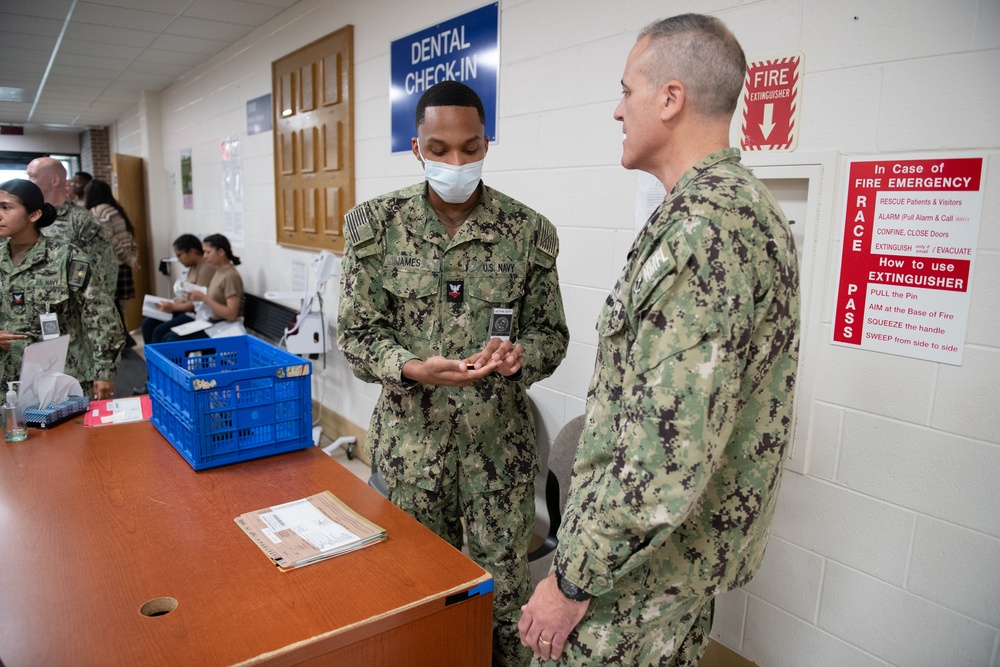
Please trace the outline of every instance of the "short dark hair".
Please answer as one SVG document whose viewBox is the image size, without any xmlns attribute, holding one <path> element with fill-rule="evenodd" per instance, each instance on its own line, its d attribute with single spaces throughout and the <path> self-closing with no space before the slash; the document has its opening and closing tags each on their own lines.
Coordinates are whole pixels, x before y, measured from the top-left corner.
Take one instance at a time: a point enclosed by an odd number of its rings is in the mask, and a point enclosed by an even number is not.
<svg viewBox="0 0 1000 667">
<path fill-rule="evenodd" d="M 90 173 L 83 171 L 77 171 L 75 175 L 80 177 L 88 183 L 92 181 L 94 177 Z"/>
<path fill-rule="evenodd" d="M 173 247 L 182 252 L 194 252 L 199 255 L 203 255 L 203 250 L 202 243 L 197 237 L 192 234 L 183 234 L 173 241 Z"/>
<path fill-rule="evenodd" d="M 477 110 L 480 123 L 486 124 L 484 105 L 478 95 L 471 87 L 456 81 L 446 80 L 433 85 L 425 91 L 418 101 L 416 109 L 416 125 L 417 129 L 424 121 L 426 107 L 448 106 L 473 107 Z"/>
</svg>

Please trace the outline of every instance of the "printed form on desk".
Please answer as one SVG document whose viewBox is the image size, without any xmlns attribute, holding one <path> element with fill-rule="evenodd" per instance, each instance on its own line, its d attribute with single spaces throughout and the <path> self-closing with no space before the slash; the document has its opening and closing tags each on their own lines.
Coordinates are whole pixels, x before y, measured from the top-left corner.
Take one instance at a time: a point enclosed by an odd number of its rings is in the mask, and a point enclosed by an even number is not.
<svg viewBox="0 0 1000 667">
<path fill-rule="evenodd" d="M 385 530 L 356 513 L 328 490 L 306 498 L 243 514 L 234 521 L 281 570 L 285 571 L 365 547 L 386 540 Z"/>
<path fill-rule="evenodd" d="M 84 417 L 84 427 L 109 425 L 141 421 L 150 419 L 152 412 L 151 398 L 147 395 L 132 397 L 91 401 Z"/>
</svg>

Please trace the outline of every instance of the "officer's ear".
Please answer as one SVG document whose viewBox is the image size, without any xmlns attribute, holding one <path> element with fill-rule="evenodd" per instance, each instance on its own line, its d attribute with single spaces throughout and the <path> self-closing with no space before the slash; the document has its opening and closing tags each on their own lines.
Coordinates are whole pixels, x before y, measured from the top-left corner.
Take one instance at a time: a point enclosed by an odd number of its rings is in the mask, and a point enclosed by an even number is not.
<svg viewBox="0 0 1000 667">
<path fill-rule="evenodd" d="M 683 83 L 678 80 L 671 80 L 659 87 L 657 99 L 661 120 L 665 122 L 670 120 L 678 114 L 684 108 L 686 101 L 686 90 Z"/>
</svg>

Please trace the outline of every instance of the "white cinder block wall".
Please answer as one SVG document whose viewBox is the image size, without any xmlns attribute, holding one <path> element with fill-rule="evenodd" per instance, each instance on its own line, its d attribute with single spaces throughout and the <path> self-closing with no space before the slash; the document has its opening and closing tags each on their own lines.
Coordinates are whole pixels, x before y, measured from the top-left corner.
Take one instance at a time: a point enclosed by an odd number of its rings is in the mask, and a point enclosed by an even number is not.
<svg viewBox="0 0 1000 667">
<path fill-rule="evenodd" d="M 787 471 L 763 571 L 748 587 L 721 597 L 713 635 L 720 641 L 762 666 L 1000 665 L 1000 264 L 1000 191 L 996 166 L 1000 147 L 1000 4 L 995 0 L 882 0 L 860 4 L 833 0 L 690 1 L 504 0 L 501 4 L 500 140 L 489 149 L 486 181 L 547 214 L 559 229 L 562 247 L 559 265 L 572 339 L 567 359 L 553 377 L 532 390 L 550 434 L 582 410 L 597 343 L 593 322 L 631 243 L 637 177 L 620 168 L 620 126 L 612 119 L 625 58 L 638 30 L 653 19 L 687 11 L 708 11 L 728 22 L 752 61 L 798 49 L 805 55 L 801 133 L 796 153 L 834 154 L 837 173 L 823 175 L 823 196 L 834 202 L 821 224 L 820 251 L 830 259 L 813 325 L 822 338 L 811 361 L 819 368 L 812 401 L 799 412 L 808 420 L 806 475 Z M 290 290 L 293 262 L 307 262 L 312 255 L 275 246 L 272 134 L 245 134 L 245 102 L 270 91 L 270 62 L 348 23 L 355 25 L 356 166 L 358 200 L 419 180 L 419 164 L 409 155 L 389 154 L 389 44 L 394 39 L 484 4 L 467 0 L 404 1 L 304 0 L 225 53 L 194 70 L 161 94 L 148 97 L 112 131 L 116 150 L 148 158 L 150 210 L 157 246 L 165 254 L 178 233 L 222 231 L 221 140 L 232 136 L 241 140 L 246 235 L 241 272 L 250 291 Z M 963 366 L 958 367 L 832 346 L 828 341 L 841 237 L 846 159 L 930 152 L 948 157 L 966 150 L 986 154 L 986 193 L 977 253 Z M 379 388 L 356 382 L 336 352 L 324 371 L 317 367 L 316 397 L 352 421 L 366 427 Z M 181 150 L 192 149 L 195 209 L 182 209 L 179 173 Z M 335 309 L 338 287 L 331 286 L 325 302 Z"/>
</svg>

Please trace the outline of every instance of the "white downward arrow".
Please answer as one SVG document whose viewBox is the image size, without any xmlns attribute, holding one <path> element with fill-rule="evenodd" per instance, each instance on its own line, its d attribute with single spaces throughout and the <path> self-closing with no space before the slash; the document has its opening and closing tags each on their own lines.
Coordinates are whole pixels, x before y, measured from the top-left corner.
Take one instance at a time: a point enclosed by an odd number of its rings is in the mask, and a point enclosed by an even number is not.
<svg viewBox="0 0 1000 667">
<path fill-rule="evenodd" d="M 767 139 L 772 130 L 774 129 L 775 125 L 772 121 L 773 113 L 773 104 L 765 104 L 764 106 L 763 123 L 760 124 L 761 131 L 764 139 Z"/>
</svg>

